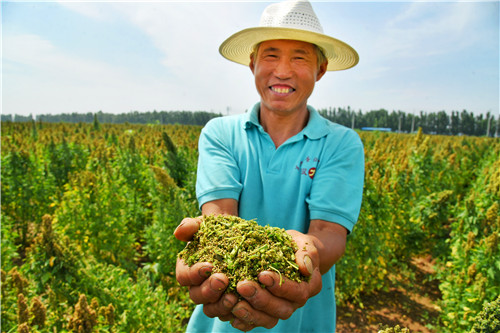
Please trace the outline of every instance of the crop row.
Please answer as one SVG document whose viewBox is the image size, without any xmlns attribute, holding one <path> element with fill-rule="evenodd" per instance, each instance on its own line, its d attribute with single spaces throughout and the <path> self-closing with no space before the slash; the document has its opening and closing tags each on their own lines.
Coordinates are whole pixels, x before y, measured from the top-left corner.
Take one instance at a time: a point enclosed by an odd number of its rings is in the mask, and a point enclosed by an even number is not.
<svg viewBox="0 0 500 333">
<path fill-rule="evenodd" d="M 182 331 L 193 307 L 185 290 L 177 285 L 174 274 L 176 255 L 183 245 L 171 235 L 182 217 L 199 215 L 194 189 L 197 155 L 197 143 L 200 127 L 173 125 L 119 125 L 2 123 L 2 296 L 2 331 L 63 332 L 69 331 L 98 332 L 119 332 Z M 349 238 L 346 254 L 337 267 L 337 302 L 356 302 L 362 306 L 363 296 L 386 288 L 402 276 L 411 279 L 410 261 L 417 256 L 429 255 L 436 259 L 436 274 L 430 278 L 438 279 L 442 294 L 440 319 L 433 324 L 442 332 L 464 331 L 471 327 L 472 320 L 487 301 L 492 301 L 500 292 L 500 246 L 499 242 L 500 222 L 498 210 L 500 198 L 500 140 L 487 138 L 428 136 L 420 132 L 414 135 L 387 133 L 359 133 L 365 145 L 366 169 L 363 205 L 359 221 Z"/>
</svg>

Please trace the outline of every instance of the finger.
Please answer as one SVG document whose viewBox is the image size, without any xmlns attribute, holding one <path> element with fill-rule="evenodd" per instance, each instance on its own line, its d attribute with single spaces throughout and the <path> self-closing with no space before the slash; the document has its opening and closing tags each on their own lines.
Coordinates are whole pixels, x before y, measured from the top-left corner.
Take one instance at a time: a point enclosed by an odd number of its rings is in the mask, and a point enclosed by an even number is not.
<svg viewBox="0 0 500 333">
<path fill-rule="evenodd" d="M 256 326 L 252 324 L 249 324 L 244 321 L 237 318 L 235 320 L 231 322 L 231 325 L 235 328 L 243 332 L 248 332 L 255 328 Z"/>
<path fill-rule="evenodd" d="M 199 227 L 202 221 L 201 218 L 184 218 L 174 232 L 174 236 L 179 240 L 186 242 L 191 240 L 193 236 L 199 229 Z"/>
<path fill-rule="evenodd" d="M 317 249 L 313 241 L 309 236 L 294 230 L 286 230 L 292 237 L 298 246 L 298 250 L 295 254 L 296 259 L 295 260 L 299 268 L 300 273 L 305 276 L 311 276 L 313 273 L 315 268 L 319 266 L 319 254 Z"/>
<path fill-rule="evenodd" d="M 235 319 L 234 315 L 230 314 L 223 316 L 219 316 L 218 319 L 225 322 L 230 321 L 234 321 Z"/>
<path fill-rule="evenodd" d="M 201 285 L 197 286 L 191 286 L 189 289 L 190 298 L 197 304 L 201 304 L 214 303 L 218 302 L 223 294 L 229 283 L 228 279 L 224 274 L 220 273 L 215 273 L 205 280 Z"/>
<path fill-rule="evenodd" d="M 196 263 L 190 267 L 185 264 L 184 260 L 180 259 L 177 259 L 176 268 L 176 278 L 180 285 L 185 286 L 195 286 L 199 285 L 210 276 L 213 266 L 209 263 L 205 262 L 201 263 Z"/>
<path fill-rule="evenodd" d="M 259 326 L 264 327 L 270 329 L 274 327 L 278 323 L 279 319 L 275 317 L 273 317 L 266 313 L 255 309 L 248 302 L 244 300 L 239 302 L 234 308 L 232 312 L 237 319 L 233 322 L 232 326 L 241 330 L 249 330 L 254 327 Z"/>
<path fill-rule="evenodd" d="M 307 300 L 320 292 L 322 287 L 322 283 L 321 274 L 318 267 L 316 267 L 309 281 L 296 282 L 288 279 L 280 279 L 280 275 L 274 272 L 266 271 L 259 274 L 258 278 L 259 282 L 266 286 L 267 291 L 276 297 L 285 299 L 293 303 L 298 307 L 302 307 L 306 302 Z"/>
<path fill-rule="evenodd" d="M 285 320 L 288 319 L 299 306 L 293 302 L 282 298 L 276 297 L 267 290 L 261 287 L 257 282 L 245 280 L 238 283 L 237 288 L 238 293 L 251 305 L 253 309 L 263 312 L 272 317 Z"/>
<path fill-rule="evenodd" d="M 203 311 L 208 317 L 213 318 L 217 317 L 223 321 L 228 321 L 234 319 L 234 316 L 231 311 L 238 301 L 238 298 L 233 294 L 224 294 L 217 302 L 213 303 L 205 304 L 203 307 Z"/>
</svg>

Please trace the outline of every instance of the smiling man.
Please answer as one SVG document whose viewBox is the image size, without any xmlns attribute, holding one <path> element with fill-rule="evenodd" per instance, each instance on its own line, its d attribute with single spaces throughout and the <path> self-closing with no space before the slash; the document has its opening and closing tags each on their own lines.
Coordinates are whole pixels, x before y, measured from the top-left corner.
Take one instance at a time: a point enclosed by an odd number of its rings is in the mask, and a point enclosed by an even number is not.
<svg viewBox="0 0 500 333">
<path fill-rule="evenodd" d="M 177 264 L 176 275 L 180 285 L 188 286 L 191 299 L 198 304 L 188 324 L 187 332 L 271 331 L 276 332 L 335 332 L 335 264 L 345 251 L 346 238 L 356 223 L 361 205 L 364 171 L 363 145 L 355 132 L 322 118 L 315 109 L 307 104 L 315 85 L 327 71 L 341 70 L 356 66 L 359 56 L 349 45 L 323 34 L 321 26 L 309 2 L 305 1 L 287 1 L 268 6 L 262 16 L 260 26 L 241 31 L 228 38 L 220 47 L 221 54 L 228 59 L 248 66 L 254 75 L 256 88 L 261 98 L 248 114 L 214 119 L 207 124 L 200 137 L 197 183 L 197 197 L 203 214 L 228 214 L 287 229 L 299 246 L 295 260 L 302 274 L 310 277 L 309 281 L 299 283 L 287 280 L 281 283 L 279 273 L 265 270 L 259 274 L 258 281 L 239 281 L 236 289 L 243 299 L 224 292 L 229 282 L 222 273 L 212 273 L 212 263 L 199 263 L 189 267 L 180 259 Z M 189 241 L 198 229 L 200 219 L 185 218 L 174 233 L 179 240 Z"/>
<path fill-rule="evenodd" d="M 309 116 L 307 108 L 307 101 L 314 88 L 315 82 L 319 80 L 326 71 L 327 61 L 320 63 L 315 50 L 315 46 L 306 42 L 290 40 L 271 40 L 260 43 L 256 50 L 251 56 L 250 67 L 255 77 L 256 88 L 261 97 L 260 109 L 259 111 L 261 124 L 266 132 L 270 135 L 277 148 L 290 137 L 296 134 L 306 126 Z M 267 127 L 277 125 L 279 126 L 274 130 Z"/>
</svg>

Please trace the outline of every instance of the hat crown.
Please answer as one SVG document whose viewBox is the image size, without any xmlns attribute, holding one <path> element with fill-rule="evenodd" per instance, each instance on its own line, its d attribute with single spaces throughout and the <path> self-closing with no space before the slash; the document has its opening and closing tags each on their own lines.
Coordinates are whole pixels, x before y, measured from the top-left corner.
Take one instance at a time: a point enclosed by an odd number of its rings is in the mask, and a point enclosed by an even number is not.
<svg viewBox="0 0 500 333">
<path fill-rule="evenodd" d="M 261 27 L 293 28 L 294 29 L 305 30 L 317 33 L 323 33 L 323 29 L 309 1 L 299 0 L 291 0 L 269 5 L 264 11 L 261 17 L 260 24 Z"/>
</svg>

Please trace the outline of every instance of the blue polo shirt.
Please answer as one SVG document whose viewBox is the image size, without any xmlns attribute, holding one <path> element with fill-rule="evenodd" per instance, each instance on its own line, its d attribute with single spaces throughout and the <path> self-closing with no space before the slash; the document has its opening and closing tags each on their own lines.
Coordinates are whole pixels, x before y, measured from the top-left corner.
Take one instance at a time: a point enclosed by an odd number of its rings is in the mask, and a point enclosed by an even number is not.
<svg viewBox="0 0 500 333">
<path fill-rule="evenodd" d="M 245 219 L 256 219 L 258 223 L 307 233 L 311 219 L 320 219 L 340 224 L 351 232 L 358 217 L 361 204 L 364 174 L 364 154 L 362 142 L 355 131 L 331 122 L 324 118 L 313 108 L 308 105 L 309 117 L 308 123 L 304 129 L 277 148 L 259 122 L 260 103 L 257 103 L 248 114 L 211 119 L 203 129 L 199 141 L 199 155 L 196 191 L 200 207 L 205 203 L 216 199 L 231 198 L 239 202 L 239 216 Z M 322 291 L 294 313 L 288 320 L 280 320 L 272 330 L 257 328 L 251 332 L 335 332 L 335 298 L 334 293 L 335 271 L 334 267 L 322 276 L 323 284 Z M 202 307 L 198 305 L 188 325 L 187 332 L 238 332 L 229 323 L 207 317 L 203 314 Z"/>
</svg>

